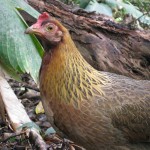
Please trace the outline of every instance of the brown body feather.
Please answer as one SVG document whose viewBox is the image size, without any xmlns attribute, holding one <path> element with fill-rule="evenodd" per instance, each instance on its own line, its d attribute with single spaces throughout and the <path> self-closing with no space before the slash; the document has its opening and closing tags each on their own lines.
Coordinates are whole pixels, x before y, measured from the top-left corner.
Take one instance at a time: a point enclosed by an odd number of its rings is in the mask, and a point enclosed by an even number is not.
<svg viewBox="0 0 150 150">
<path fill-rule="evenodd" d="M 89 150 L 128 150 L 133 149 L 138 150 L 150 149 L 149 139 L 150 141 L 150 81 L 139 81 L 123 76 L 105 72 L 99 72 L 90 66 L 79 53 L 68 32 L 57 20 L 55 23 L 63 33 L 62 40 L 48 52 L 45 53 L 42 64 L 40 76 L 40 86 L 41 94 L 45 111 L 48 116 L 50 121 L 72 139 L 80 144 Z M 54 117 L 54 120 L 50 119 Z"/>
</svg>

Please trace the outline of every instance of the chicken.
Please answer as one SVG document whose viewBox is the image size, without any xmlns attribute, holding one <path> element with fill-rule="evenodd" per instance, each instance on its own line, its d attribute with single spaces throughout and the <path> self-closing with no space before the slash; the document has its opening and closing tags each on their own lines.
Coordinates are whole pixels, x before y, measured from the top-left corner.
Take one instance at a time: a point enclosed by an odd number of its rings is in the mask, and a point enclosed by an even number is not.
<svg viewBox="0 0 150 150">
<path fill-rule="evenodd" d="M 58 21 L 45 12 L 40 15 L 36 23 L 27 29 L 26 33 L 30 34 L 34 33 L 49 42 L 50 47 L 45 53 L 42 62 L 40 73 L 40 89 L 43 105 L 48 118 L 52 124 L 53 124 L 62 131 L 71 139 L 84 147 L 88 150 L 128 150 L 133 149 L 138 150 L 150 149 L 150 81 L 142 80 L 136 80 L 123 76 L 111 73 L 99 71 L 96 70 L 86 62 L 79 52 L 70 36 L 68 30 Z"/>
</svg>

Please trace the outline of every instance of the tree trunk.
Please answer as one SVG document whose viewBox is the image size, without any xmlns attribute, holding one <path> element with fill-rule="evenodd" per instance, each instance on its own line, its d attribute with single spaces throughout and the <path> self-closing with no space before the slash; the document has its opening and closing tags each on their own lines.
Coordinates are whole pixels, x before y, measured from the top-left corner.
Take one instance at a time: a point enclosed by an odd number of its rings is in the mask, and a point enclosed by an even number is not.
<svg viewBox="0 0 150 150">
<path fill-rule="evenodd" d="M 131 30 L 129 27 L 118 24 L 113 21 L 113 19 L 104 15 L 98 15 L 93 12 L 92 13 L 88 13 L 81 9 L 73 8 L 62 3 L 56 0 L 28 0 L 29 4 L 41 12 L 46 11 L 51 15 L 62 22 L 64 26 L 66 26 L 70 33 L 77 47 L 86 60 L 95 68 L 99 70 L 104 71 L 120 74 L 131 77 L 137 79 L 150 79 L 150 31 Z"/>
</svg>

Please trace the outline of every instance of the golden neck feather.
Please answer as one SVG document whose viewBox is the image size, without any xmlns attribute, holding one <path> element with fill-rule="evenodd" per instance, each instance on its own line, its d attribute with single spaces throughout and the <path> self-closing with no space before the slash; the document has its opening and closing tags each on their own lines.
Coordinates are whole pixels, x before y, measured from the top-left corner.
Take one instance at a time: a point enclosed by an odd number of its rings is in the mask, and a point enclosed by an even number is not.
<svg viewBox="0 0 150 150">
<path fill-rule="evenodd" d="M 76 108 L 80 108 L 80 102 L 83 100 L 89 100 L 94 96 L 99 96 L 103 94 L 103 90 L 102 92 L 101 87 L 107 80 L 107 78 L 102 75 L 85 61 L 84 59 L 78 51 L 76 47 L 69 34 L 65 34 L 64 37 L 63 41 L 61 42 L 53 49 L 51 54 L 47 53 L 43 59 L 47 59 L 47 55 L 49 57 L 49 61 L 42 70 L 41 73 L 41 79 L 40 81 L 42 86 L 43 81 L 45 86 L 46 83 L 49 91 L 50 97 L 57 99 L 64 102 L 73 104 Z M 42 77 L 44 74 L 44 80 Z M 43 61 L 43 67 L 44 65 L 44 60 Z"/>
</svg>

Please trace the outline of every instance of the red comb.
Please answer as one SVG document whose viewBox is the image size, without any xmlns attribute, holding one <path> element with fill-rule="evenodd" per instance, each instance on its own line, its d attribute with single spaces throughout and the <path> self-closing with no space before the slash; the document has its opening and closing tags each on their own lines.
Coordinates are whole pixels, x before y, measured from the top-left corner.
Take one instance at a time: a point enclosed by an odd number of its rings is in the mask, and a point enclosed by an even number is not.
<svg viewBox="0 0 150 150">
<path fill-rule="evenodd" d="M 46 20 L 48 20 L 50 16 L 49 15 L 47 12 L 43 12 L 38 18 L 37 21 L 33 26 L 36 28 L 40 28 L 41 27 L 41 23 Z"/>
<path fill-rule="evenodd" d="M 47 12 L 43 12 L 38 18 L 38 22 L 39 20 L 40 22 L 44 20 L 47 20 L 49 18 L 49 14 Z"/>
</svg>

